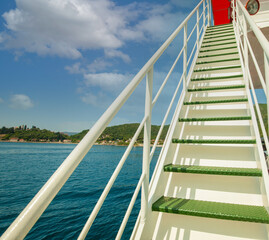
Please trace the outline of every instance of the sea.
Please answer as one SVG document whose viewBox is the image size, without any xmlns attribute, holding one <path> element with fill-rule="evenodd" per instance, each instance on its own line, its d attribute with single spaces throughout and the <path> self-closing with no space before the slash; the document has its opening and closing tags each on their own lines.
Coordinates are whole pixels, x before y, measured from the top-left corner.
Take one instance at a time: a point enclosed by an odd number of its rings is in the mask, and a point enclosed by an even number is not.
<svg viewBox="0 0 269 240">
<path fill-rule="evenodd" d="M 126 146 L 107 146 L 95 145 L 89 152 L 34 226 L 25 239 L 32 239 L 36 240 L 45 239 L 77 239 L 91 212 L 118 163 L 126 149 Z M 0 145 L 0 237 L 8 227 L 30 201 L 69 154 L 73 150 L 76 145 L 72 144 L 25 143 L 7 143 L 1 142 Z M 134 147 L 105 201 L 92 226 L 88 234 L 86 239 L 115 239 L 119 228 L 141 174 L 142 166 L 143 147 Z M 125 229 L 122 239 L 129 239 L 134 225 L 140 209 L 140 193 Z M 150 168 L 151 176 L 161 149 L 157 147 Z"/>
</svg>

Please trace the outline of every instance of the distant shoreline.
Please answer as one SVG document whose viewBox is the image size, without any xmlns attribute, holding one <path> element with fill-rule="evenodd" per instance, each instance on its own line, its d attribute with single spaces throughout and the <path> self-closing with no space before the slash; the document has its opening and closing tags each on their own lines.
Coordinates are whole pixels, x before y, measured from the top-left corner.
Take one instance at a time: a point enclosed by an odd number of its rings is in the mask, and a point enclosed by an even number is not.
<svg viewBox="0 0 269 240">
<path fill-rule="evenodd" d="M 29 143 L 44 144 L 44 143 L 47 144 L 63 144 L 65 145 L 70 144 L 74 145 L 75 144 L 77 145 L 78 143 L 72 143 L 68 142 L 70 143 L 58 142 L 41 142 L 25 141 L 22 142 L 18 141 L 6 141 L 0 140 L 0 144 L 1 142 L 8 143 Z M 128 147 L 128 145 L 124 145 L 112 144 L 95 144 L 97 143 L 93 144 L 93 145 L 98 146 L 124 146 Z M 134 145 L 134 147 L 143 147 L 143 144 L 138 144 L 140 145 Z M 164 145 L 157 145 L 157 147 L 161 147 Z M 151 146 L 153 146 L 152 143 Z"/>
</svg>

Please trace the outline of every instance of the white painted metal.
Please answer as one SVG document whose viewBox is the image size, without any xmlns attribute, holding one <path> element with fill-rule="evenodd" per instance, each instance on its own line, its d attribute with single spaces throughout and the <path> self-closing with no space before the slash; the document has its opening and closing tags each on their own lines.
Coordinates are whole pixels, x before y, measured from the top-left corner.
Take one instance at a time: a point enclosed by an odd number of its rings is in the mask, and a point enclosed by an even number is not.
<svg viewBox="0 0 269 240">
<path fill-rule="evenodd" d="M 151 123 L 152 105 L 152 101 L 153 79 L 153 68 L 148 72 L 146 80 L 146 88 L 145 111 L 145 115 L 147 119 L 144 126 L 144 132 L 143 153 L 143 165 L 142 172 L 145 176 L 142 184 L 141 197 L 141 222 L 145 222 L 147 217 L 148 211 L 148 199 L 149 177 L 150 155 L 151 133 Z"/>
<path fill-rule="evenodd" d="M 133 92 L 145 76 L 151 72 L 155 63 L 178 34 L 187 23 L 192 16 L 199 8 L 203 3 L 203 11 L 201 15 L 203 18 L 203 25 L 199 33 L 199 34 L 203 34 L 206 27 L 206 8 L 205 0 L 201 0 L 201 1 L 171 35 L 139 72 L 105 112 L 83 139 L 75 148 L 62 164 L 17 218 L 10 226 L 2 236 L 2 239 L 23 239 L 38 219 L 79 164 L 103 131 L 123 105 Z M 111 178 L 107 186 L 97 204 L 94 211 L 89 218 L 78 239 L 84 239 L 106 196 L 111 186 L 110 185 L 114 180 L 116 178 L 119 171 L 135 141 L 136 133 L 131 143 L 127 149 L 119 164 Z M 138 133 L 144 125 L 147 121 L 145 128 L 147 132 L 149 131 L 151 114 L 149 116 L 145 116 L 137 132 Z M 148 208 L 147 191 L 145 189 L 145 201 L 143 200 L 147 205 L 145 208 Z M 185 60 L 187 56 L 187 41 L 185 41 L 184 50 L 185 48 Z M 148 180 L 148 172 L 144 178 L 143 186 Z M 183 71 L 186 75 L 187 71 L 187 64 L 185 64 Z M 147 151 L 148 160 L 145 162 L 149 163 L 149 151 Z M 180 95 L 184 97 L 185 91 Z M 149 133 L 145 137 L 149 139 Z M 207 9 L 211 9 L 208 5 Z M 169 132 L 171 135 L 171 130 Z M 144 171 L 144 173 L 149 171 Z"/>
</svg>

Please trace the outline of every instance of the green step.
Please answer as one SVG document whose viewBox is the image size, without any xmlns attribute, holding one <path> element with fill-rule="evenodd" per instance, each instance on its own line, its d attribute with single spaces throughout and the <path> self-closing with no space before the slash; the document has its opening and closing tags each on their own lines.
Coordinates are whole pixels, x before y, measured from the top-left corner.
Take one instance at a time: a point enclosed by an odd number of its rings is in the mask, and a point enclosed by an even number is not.
<svg viewBox="0 0 269 240">
<path fill-rule="evenodd" d="M 241 102 L 247 102 L 248 100 L 247 98 L 243 98 L 241 99 L 230 99 L 210 101 L 198 101 L 188 102 L 184 102 L 184 105 L 190 105 L 205 104 L 213 104 L 226 103 Z"/>
<path fill-rule="evenodd" d="M 251 116 L 243 116 L 239 117 L 223 117 L 207 118 L 179 118 L 178 121 L 181 122 L 190 122 L 207 121 L 226 121 L 243 120 L 251 120 Z"/>
<path fill-rule="evenodd" d="M 164 171 L 167 172 L 187 173 L 200 174 L 222 175 L 243 176 L 247 176 L 260 177 L 262 176 L 262 172 L 260 169 L 256 168 L 237 168 L 223 167 L 203 166 L 183 165 L 177 165 L 169 164 L 164 166 Z"/>
<path fill-rule="evenodd" d="M 209 29 L 222 29 L 226 27 L 230 27 L 234 25 L 231 23 L 226 23 L 228 24 L 224 24 L 215 26 L 211 26 L 207 27 L 207 31 Z"/>
<path fill-rule="evenodd" d="M 191 79 L 191 81 L 200 81 L 215 80 L 230 79 L 234 78 L 243 77 L 243 74 L 239 74 L 239 75 L 224 76 L 218 77 L 213 77 L 197 78 Z"/>
<path fill-rule="evenodd" d="M 217 30 L 207 30 L 206 33 L 213 33 L 222 32 L 228 30 L 232 30 L 233 28 L 234 27 L 230 27 L 226 28 Z"/>
<path fill-rule="evenodd" d="M 213 68 L 199 69 L 194 70 L 193 72 L 199 72 L 210 71 L 214 71 L 223 70 L 232 69 L 241 68 L 241 66 L 239 65 L 236 66 L 218 67 Z"/>
<path fill-rule="evenodd" d="M 233 36 L 235 36 L 234 32 L 233 34 L 227 34 L 219 36 L 213 37 L 204 37 L 204 40 L 206 40 L 218 38 L 230 36 L 228 37 Z"/>
<path fill-rule="evenodd" d="M 262 223 L 269 224 L 269 215 L 264 206 L 260 206 L 246 205 L 226 203 L 205 201 L 188 199 L 167 197 L 161 196 L 152 206 L 152 210 L 154 211 L 186 215 L 203 217 L 221 219 L 240 221 L 249 222 Z"/>
<path fill-rule="evenodd" d="M 238 47 L 236 46 L 232 46 L 230 47 L 220 48 L 212 49 L 204 50 L 200 50 L 199 54 L 200 53 L 207 52 L 215 51 L 219 51 L 223 50 L 234 49 Z"/>
<path fill-rule="evenodd" d="M 205 37 L 212 36 L 216 36 L 224 34 L 233 33 L 234 33 L 234 30 L 232 29 L 228 29 L 228 30 L 215 32 L 211 33 L 213 32 L 206 32 Z"/>
<path fill-rule="evenodd" d="M 218 54 L 208 55 L 198 56 L 198 58 L 202 58 L 215 57 L 221 56 L 230 55 L 238 54 L 238 52 L 232 52 L 228 53 L 224 53 Z"/>
<path fill-rule="evenodd" d="M 235 85 L 231 86 L 227 86 L 213 87 L 199 88 L 189 89 L 186 91 L 190 92 L 205 91 L 220 90 L 234 89 L 245 88 L 245 85 Z"/>
<path fill-rule="evenodd" d="M 190 144 L 256 144 L 256 140 L 252 139 L 253 140 L 243 140 L 245 139 L 238 140 L 234 140 L 230 139 L 228 140 L 208 139 L 176 139 L 172 139 L 172 143 Z"/>
<path fill-rule="evenodd" d="M 208 41 L 204 42 L 203 40 L 203 44 L 206 43 L 213 43 L 218 42 L 231 40 L 235 40 L 235 37 L 232 38 L 222 39 L 212 41 Z"/>
<path fill-rule="evenodd" d="M 236 42 L 230 42 L 226 43 L 222 43 L 216 44 L 206 45 L 202 45 L 201 48 L 211 47 L 215 46 L 219 46 L 232 44 L 236 44 Z"/>
<path fill-rule="evenodd" d="M 198 62 L 195 64 L 204 64 L 219 63 L 233 61 L 237 61 L 241 59 L 239 58 L 233 58 L 231 59 L 217 60 L 212 61 Z"/>
</svg>

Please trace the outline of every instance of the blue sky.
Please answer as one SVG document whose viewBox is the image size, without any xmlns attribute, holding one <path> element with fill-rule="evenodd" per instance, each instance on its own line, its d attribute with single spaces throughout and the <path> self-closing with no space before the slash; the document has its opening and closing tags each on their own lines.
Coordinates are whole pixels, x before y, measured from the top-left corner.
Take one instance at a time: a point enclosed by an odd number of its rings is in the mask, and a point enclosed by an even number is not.
<svg viewBox="0 0 269 240">
<path fill-rule="evenodd" d="M 121 0 L 5 0 L 0 0 L 0 77 L 1 81 L 0 96 L 0 125 L 9 127 L 25 124 L 29 126 L 35 125 L 39 127 L 57 131 L 79 131 L 90 128 L 145 63 L 199 1 L 195 0 L 172 0 L 168 1 L 160 0 L 139 1 Z M 112 121 L 112 125 L 135 122 L 140 122 L 143 115 L 144 91 L 143 82 L 136 92 Z M 155 92 L 169 69 L 175 56 L 176 44 L 174 44 L 156 67 L 154 72 Z M 154 124 L 160 124 L 166 107 L 169 103 L 167 96 L 171 96 L 177 80 L 176 74 L 182 70 L 178 67 L 171 79 L 171 85 L 165 89 L 155 112 Z"/>
</svg>

